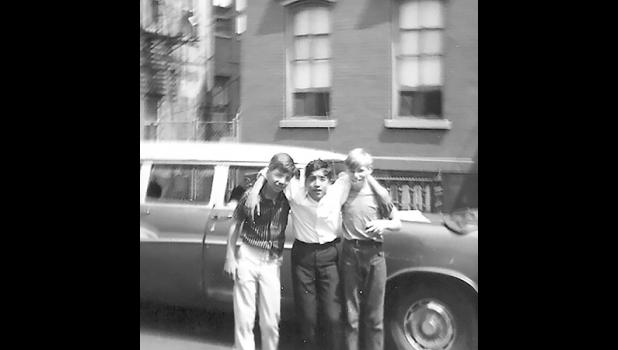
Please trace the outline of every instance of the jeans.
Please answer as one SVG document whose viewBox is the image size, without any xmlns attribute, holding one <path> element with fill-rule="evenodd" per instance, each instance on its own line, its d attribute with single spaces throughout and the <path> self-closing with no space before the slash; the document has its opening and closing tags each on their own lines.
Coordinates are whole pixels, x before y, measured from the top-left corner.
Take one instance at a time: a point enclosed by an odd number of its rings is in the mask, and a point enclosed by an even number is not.
<svg viewBox="0 0 618 350">
<path fill-rule="evenodd" d="M 345 329 L 346 349 L 351 350 L 365 349 L 382 350 L 384 346 L 384 331 L 383 326 L 385 287 L 386 283 L 386 264 L 382 244 L 369 241 L 352 241 L 344 240 L 342 252 L 342 272 L 345 307 Z"/>
<path fill-rule="evenodd" d="M 239 248 L 238 256 L 237 277 L 233 288 L 235 331 L 235 349 L 242 350 L 255 350 L 255 344 L 253 332 L 256 308 L 256 294 L 257 296 L 257 308 L 259 315 L 262 345 L 261 350 L 277 350 L 279 338 L 280 304 L 281 295 L 280 280 L 280 274 L 281 258 L 272 258 L 268 250 L 252 247 L 244 244 Z"/>
<path fill-rule="evenodd" d="M 340 284 L 338 266 L 339 251 L 334 243 L 318 244 L 309 244 L 296 240 L 292 249 L 292 276 L 296 309 L 299 320 L 300 332 L 304 349 L 325 349 L 340 350 L 342 345 Z"/>
</svg>

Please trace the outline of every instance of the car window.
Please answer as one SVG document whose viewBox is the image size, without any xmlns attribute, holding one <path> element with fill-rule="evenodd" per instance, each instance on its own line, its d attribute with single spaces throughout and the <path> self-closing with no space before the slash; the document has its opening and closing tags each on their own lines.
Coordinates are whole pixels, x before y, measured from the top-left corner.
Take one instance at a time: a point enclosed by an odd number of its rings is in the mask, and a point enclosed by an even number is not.
<svg viewBox="0 0 618 350">
<path fill-rule="evenodd" d="M 227 205 L 230 201 L 239 200 L 245 191 L 252 186 L 255 181 L 257 174 L 263 167 L 234 166 L 229 167 L 228 179 L 226 187 L 225 201 Z"/>
<path fill-rule="evenodd" d="M 211 193 L 214 174 L 214 165 L 183 165 L 153 164 L 151 172 L 150 180 L 147 191 L 147 201 L 152 202 L 195 204 L 207 204 L 210 200 Z"/>
</svg>

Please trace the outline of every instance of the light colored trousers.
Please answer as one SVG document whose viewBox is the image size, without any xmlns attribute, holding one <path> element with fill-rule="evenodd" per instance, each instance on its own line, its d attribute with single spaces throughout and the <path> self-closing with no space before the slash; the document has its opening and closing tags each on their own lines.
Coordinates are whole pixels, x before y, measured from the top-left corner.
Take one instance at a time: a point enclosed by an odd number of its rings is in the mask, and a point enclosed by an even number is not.
<svg viewBox="0 0 618 350">
<path fill-rule="evenodd" d="M 271 258 L 266 250 L 242 244 L 238 253 L 237 275 L 233 290 L 234 296 L 235 342 L 235 350 L 255 350 L 255 344 L 253 332 L 256 308 L 256 298 L 259 316 L 262 345 L 261 350 L 277 350 L 279 338 L 280 302 L 281 298 L 280 279 L 280 269 L 282 258 Z"/>
</svg>

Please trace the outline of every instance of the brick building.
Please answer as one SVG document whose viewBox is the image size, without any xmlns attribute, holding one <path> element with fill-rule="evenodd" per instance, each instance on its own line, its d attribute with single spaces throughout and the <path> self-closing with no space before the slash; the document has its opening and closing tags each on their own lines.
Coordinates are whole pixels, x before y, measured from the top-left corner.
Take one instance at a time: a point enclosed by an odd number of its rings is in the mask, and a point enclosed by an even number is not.
<svg viewBox="0 0 618 350">
<path fill-rule="evenodd" d="M 478 0 L 250 0 L 245 8 L 246 30 L 242 35 L 240 141 L 289 144 L 346 152 L 355 147 L 363 147 L 376 157 L 376 166 L 390 168 L 391 172 L 374 174 L 391 190 L 391 194 L 401 208 L 416 208 L 426 211 L 447 211 L 458 206 L 477 206 L 478 168 Z"/>
</svg>

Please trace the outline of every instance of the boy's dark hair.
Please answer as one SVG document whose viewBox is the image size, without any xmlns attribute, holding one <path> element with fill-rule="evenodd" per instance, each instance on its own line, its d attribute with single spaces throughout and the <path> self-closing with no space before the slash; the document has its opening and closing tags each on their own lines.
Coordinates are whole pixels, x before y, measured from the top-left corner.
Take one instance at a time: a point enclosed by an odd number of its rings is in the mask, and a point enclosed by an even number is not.
<svg viewBox="0 0 618 350">
<path fill-rule="evenodd" d="M 332 175 L 333 171 L 331 165 L 326 161 L 320 159 L 316 159 L 308 163 L 305 169 L 305 178 L 306 178 L 313 172 L 317 170 L 325 169 L 325 174 L 328 179 L 332 181 Z"/>
<path fill-rule="evenodd" d="M 271 159 L 268 167 L 268 171 L 278 170 L 285 174 L 288 174 L 293 177 L 296 171 L 296 167 L 293 160 L 291 156 L 286 153 L 279 153 L 274 155 Z"/>
</svg>

